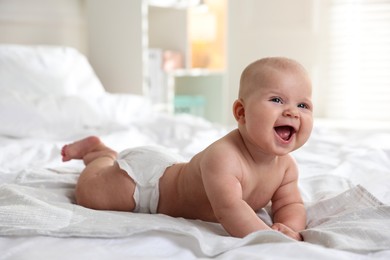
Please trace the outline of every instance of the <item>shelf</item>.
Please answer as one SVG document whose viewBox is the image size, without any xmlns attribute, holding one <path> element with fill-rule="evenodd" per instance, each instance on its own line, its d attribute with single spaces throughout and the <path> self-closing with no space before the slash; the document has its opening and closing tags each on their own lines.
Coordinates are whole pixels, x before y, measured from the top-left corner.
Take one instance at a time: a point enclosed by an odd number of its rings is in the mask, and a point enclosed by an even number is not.
<svg viewBox="0 0 390 260">
<path fill-rule="evenodd" d="M 171 75 L 175 77 L 188 76 L 192 76 L 194 77 L 201 76 L 220 75 L 224 73 L 224 71 L 222 70 L 215 70 L 203 69 L 193 68 L 191 69 L 177 69 L 169 73 Z"/>
<path fill-rule="evenodd" d="M 199 3 L 202 1 L 198 0 L 148 0 L 148 5 L 154 7 L 172 8 L 181 9 L 185 9 L 199 5 Z"/>
<path fill-rule="evenodd" d="M 224 122 L 223 112 L 226 96 L 224 92 L 225 76 L 225 18 L 224 14 L 226 6 L 226 0 L 209 0 L 203 1 L 209 7 L 204 11 L 192 7 L 199 6 L 200 0 L 170 0 L 166 1 L 156 0 L 148 2 L 147 15 L 145 30 L 148 43 L 144 50 L 147 54 L 149 64 L 146 93 L 151 99 L 153 104 L 161 110 L 169 112 L 179 111 L 192 113 L 205 118 L 213 122 Z M 198 106 L 198 100 L 202 100 L 202 106 Z M 213 30 L 206 30 L 211 26 Z M 196 22 L 200 26 L 194 26 Z M 184 102 L 188 102 L 187 107 Z M 214 26 L 209 25 L 213 22 Z M 214 19 L 205 19 L 210 17 Z"/>
</svg>

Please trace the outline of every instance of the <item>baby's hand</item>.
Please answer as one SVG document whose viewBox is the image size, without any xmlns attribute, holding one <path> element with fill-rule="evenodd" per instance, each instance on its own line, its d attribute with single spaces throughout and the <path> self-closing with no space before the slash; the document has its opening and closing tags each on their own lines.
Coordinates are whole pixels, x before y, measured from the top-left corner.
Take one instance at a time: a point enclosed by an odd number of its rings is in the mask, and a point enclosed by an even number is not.
<svg viewBox="0 0 390 260">
<path fill-rule="evenodd" d="M 287 226 L 281 223 L 274 223 L 271 228 L 274 230 L 278 231 L 294 239 L 299 241 L 303 241 L 303 238 L 301 234 L 300 233 L 293 230 Z"/>
</svg>

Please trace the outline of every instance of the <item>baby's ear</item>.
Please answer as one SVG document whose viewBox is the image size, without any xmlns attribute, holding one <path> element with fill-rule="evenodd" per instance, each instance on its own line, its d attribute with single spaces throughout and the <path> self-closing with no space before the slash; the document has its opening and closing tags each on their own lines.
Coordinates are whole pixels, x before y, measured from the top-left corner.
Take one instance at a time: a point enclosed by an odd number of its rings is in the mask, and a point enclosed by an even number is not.
<svg viewBox="0 0 390 260">
<path fill-rule="evenodd" d="M 233 107 L 233 114 L 237 122 L 242 124 L 245 123 L 245 109 L 243 103 L 244 102 L 240 99 L 238 99 L 234 102 Z"/>
</svg>

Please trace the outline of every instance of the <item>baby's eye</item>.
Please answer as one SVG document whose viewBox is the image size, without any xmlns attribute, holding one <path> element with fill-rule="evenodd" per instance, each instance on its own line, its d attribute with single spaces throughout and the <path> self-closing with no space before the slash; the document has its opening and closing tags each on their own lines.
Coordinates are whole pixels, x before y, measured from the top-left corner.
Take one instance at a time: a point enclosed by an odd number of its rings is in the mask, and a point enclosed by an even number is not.
<svg viewBox="0 0 390 260">
<path fill-rule="evenodd" d="M 298 103 L 298 108 L 309 109 L 309 106 L 308 105 L 304 103 L 300 103 L 299 105 Z"/>
<path fill-rule="evenodd" d="M 279 103 L 283 103 L 281 98 L 275 97 L 273 98 L 271 98 L 270 101 L 272 102 Z"/>
</svg>

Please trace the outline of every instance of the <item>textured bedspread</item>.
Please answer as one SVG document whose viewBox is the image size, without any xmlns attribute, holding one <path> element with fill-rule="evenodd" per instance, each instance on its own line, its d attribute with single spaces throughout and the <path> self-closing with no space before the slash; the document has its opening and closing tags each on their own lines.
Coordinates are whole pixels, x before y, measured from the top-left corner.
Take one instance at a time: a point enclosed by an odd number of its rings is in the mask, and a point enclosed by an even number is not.
<svg viewBox="0 0 390 260">
<path fill-rule="evenodd" d="M 2 184 L 0 188 L 0 235 L 17 236 L 45 235 L 59 237 L 74 237 L 117 238 L 155 231 L 163 233 L 180 235 L 184 238 L 194 241 L 199 254 L 206 256 L 215 256 L 239 247 L 262 243 L 299 243 L 275 231 L 260 231 L 241 239 L 230 237 L 219 224 L 205 222 L 197 220 L 189 220 L 160 215 L 91 210 L 74 204 L 73 192 L 78 172 L 65 168 L 61 169 L 32 170 L 20 172 L 14 183 Z M 302 233 L 307 243 L 317 244 L 328 247 L 356 252 L 368 252 L 388 249 L 390 242 L 390 207 L 383 204 L 361 186 L 354 186 L 336 196 L 307 203 L 308 219 L 308 228 Z M 333 177 L 328 179 L 324 176 L 322 180 L 317 177 L 310 177 L 302 180 L 302 188 L 309 187 L 318 194 L 321 187 L 326 187 L 326 183 L 333 183 L 333 187 L 345 187 L 349 185 L 344 180 Z M 268 223 L 270 218 L 265 209 L 258 214 Z M 306 197 L 314 197 L 316 194 L 306 194 Z M 321 183 L 317 188 L 315 183 Z"/>
</svg>

